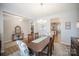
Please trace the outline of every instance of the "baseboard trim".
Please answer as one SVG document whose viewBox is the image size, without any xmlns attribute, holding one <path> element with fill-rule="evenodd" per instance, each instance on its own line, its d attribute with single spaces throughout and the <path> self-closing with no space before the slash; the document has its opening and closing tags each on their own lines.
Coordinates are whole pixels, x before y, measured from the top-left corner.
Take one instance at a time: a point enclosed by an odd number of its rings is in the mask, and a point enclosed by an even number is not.
<svg viewBox="0 0 79 59">
<path fill-rule="evenodd" d="M 61 44 L 63 44 L 69 46 L 71 45 L 69 43 L 61 42 Z"/>
</svg>

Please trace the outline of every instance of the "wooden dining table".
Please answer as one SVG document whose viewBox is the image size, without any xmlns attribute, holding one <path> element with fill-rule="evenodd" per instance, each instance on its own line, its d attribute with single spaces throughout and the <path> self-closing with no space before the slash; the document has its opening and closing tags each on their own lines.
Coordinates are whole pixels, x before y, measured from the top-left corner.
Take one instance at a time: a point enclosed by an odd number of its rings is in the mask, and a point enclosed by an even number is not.
<svg viewBox="0 0 79 59">
<path fill-rule="evenodd" d="M 27 44 L 29 45 L 27 45 L 28 47 L 29 48 L 33 51 L 37 53 L 41 52 L 47 45 L 49 43 L 50 37 L 48 36 L 42 36 L 38 38 Z"/>
</svg>

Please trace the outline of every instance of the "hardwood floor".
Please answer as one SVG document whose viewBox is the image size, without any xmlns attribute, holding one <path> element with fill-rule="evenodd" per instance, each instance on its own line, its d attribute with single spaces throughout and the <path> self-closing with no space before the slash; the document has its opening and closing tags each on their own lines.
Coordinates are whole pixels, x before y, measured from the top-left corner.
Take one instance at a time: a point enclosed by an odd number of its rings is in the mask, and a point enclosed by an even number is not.
<svg viewBox="0 0 79 59">
<path fill-rule="evenodd" d="M 4 44 L 6 45 L 4 50 L 6 51 L 2 54 L 2 55 L 6 56 L 14 53 L 15 52 L 19 51 L 19 48 L 15 41 L 11 42 Z M 26 38 L 22 41 L 25 42 L 27 45 L 28 40 L 27 42 L 27 38 Z M 6 46 L 7 46 L 7 47 L 6 48 Z"/>
<path fill-rule="evenodd" d="M 12 54 L 17 51 L 19 50 L 18 46 L 16 45 L 5 49 L 5 51 L 4 55 L 6 56 Z"/>
<path fill-rule="evenodd" d="M 54 51 L 51 52 L 53 52 L 52 56 L 70 56 L 70 46 L 64 44 L 58 43 L 60 42 L 55 42 L 54 45 Z M 7 56 L 20 56 L 18 53 L 19 49 L 17 45 L 18 44 L 15 45 L 5 49 L 5 53 L 2 55 Z M 22 40 L 26 43 L 28 42 L 27 39 Z"/>
<path fill-rule="evenodd" d="M 70 56 L 70 46 L 60 43 L 54 43 L 54 48 L 53 55 L 56 56 Z"/>
<path fill-rule="evenodd" d="M 55 40 L 54 41 L 55 43 L 59 43 L 61 41 L 61 37 L 59 33 L 58 35 L 55 35 Z"/>
</svg>

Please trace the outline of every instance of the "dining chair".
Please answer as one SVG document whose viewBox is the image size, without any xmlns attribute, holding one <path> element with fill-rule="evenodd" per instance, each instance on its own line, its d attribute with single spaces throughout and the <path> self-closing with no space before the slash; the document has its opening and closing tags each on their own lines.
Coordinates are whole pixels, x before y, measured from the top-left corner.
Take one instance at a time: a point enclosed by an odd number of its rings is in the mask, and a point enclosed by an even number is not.
<svg viewBox="0 0 79 59">
<path fill-rule="evenodd" d="M 34 40 L 34 34 L 28 34 L 28 43 L 29 43 Z"/>
<path fill-rule="evenodd" d="M 55 36 L 53 35 L 54 36 L 50 38 L 50 42 L 48 47 L 49 49 L 49 56 L 51 56 L 53 51 L 54 51 L 54 44 Z"/>
<path fill-rule="evenodd" d="M 77 51 L 76 50 L 77 46 L 76 43 L 77 43 L 76 39 L 71 37 L 71 43 L 70 52 L 71 56 L 77 56 Z"/>
<path fill-rule="evenodd" d="M 32 33 L 30 34 L 28 34 L 28 44 L 34 40 L 34 34 Z M 33 51 L 29 48 L 28 47 L 29 51 L 29 55 L 33 55 Z"/>
<path fill-rule="evenodd" d="M 32 40 L 32 35 L 30 34 L 28 34 L 28 42 L 29 44 Z"/>
<path fill-rule="evenodd" d="M 20 40 L 16 40 L 16 42 L 20 50 L 20 55 L 23 56 L 29 56 L 29 50 L 26 44 Z"/>
<path fill-rule="evenodd" d="M 35 38 L 36 40 L 39 36 L 39 34 L 37 33 L 35 33 Z"/>
</svg>

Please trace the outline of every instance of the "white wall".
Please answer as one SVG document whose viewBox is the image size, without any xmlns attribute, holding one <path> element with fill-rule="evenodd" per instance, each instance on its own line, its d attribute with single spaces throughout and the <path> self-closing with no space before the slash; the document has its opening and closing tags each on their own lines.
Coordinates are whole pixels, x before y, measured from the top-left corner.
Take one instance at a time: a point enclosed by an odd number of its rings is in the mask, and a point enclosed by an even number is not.
<svg viewBox="0 0 79 59">
<path fill-rule="evenodd" d="M 38 32 L 40 33 L 38 34 L 43 34 L 50 33 L 50 20 L 56 17 L 58 17 L 60 19 L 61 23 L 60 27 L 61 33 L 60 37 L 61 35 L 61 39 L 60 39 L 62 43 L 64 43 L 70 45 L 71 39 L 71 37 L 75 37 L 78 36 L 78 32 L 76 26 L 76 21 L 78 20 L 77 17 L 78 19 L 77 15 L 77 11 L 75 10 L 71 10 L 73 11 L 67 11 L 54 14 L 50 15 L 52 16 L 43 17 L 40 19 L 47 20 L 47 24 L 46 22 L 45 27 L 46 27 L 44 31 L 39 29 L 41 29 L 41 28 L 40 24 L 36 23 L 35 22 L 35 31 Z M 71 22 L 71 29 L 67 30 L 66 28 L 65 30 L 65 22 Z M 38 20 L 40 20 L 39 18 Z M 36 20 L 34 21 L 36 22 Z M 42 33 L 42 31 L 43 31 L 43 32 Z"/>
<path fill-rule="evenodd" d="M 58 17 L 60 19 L 61 23 L 60 27 L 61 31 L 61 42 L 65 43 L 66 44 L 70 45 L 71 40 L 71 36 L 72 37 L 78 36 L 76 25 L 76 21 L 78 20 L 77 17 L 77 11 L 75 10 L 71 11 L 69 11 L 57 13 L 49 17 L 46 18 L 52 19 L 56 17 Z M 70 30 L 66 30 L 65 27 L 65 22 L 71 22 L 71 29 Z"/>
<path fill-rule="evenodd" d="M 41 20 L 43 20 L 42 22 L 39 22 L 40 19 L 39 19 L 35 21 L 34 22 L 34 31 L 35 33 L 38 32 L 40 36 L 41 35 L 49 35 L 50 31 L 50 20 L 45 18 L 41 18 Z M 46 21 L 45 24 L 44 22 L 43 24 L 44 20 Z"/>
<path fill-rule="evenodd" d="M 4 14 L 4 34 L 5 42 L 9 42 L 12 41 L 12 34 L 15 33 L 15 26 L 19 25 L 20 27 L 21 25 L 21 29 L 25 36 L 26 38 L 27 36 L 27 34 L 30 33 L 30 24 L 29 20 L 25 19 L 24 19 L 21 17 L 16 16 L 8 14 Z M 22 21 L 18 21 L 21 19 L 22 19 Z"/>
<path fill-rule="evenodd" d="M 76 7 L 71 10 L 72 11 L 67 10 L 67 11 L 54 14 L 53 17 L 59 17 L 61 21 L 61 28 L 60 26 L 61 32 L 61 42 L 65 42 L 63 43 L 70 45 L 71 39 L 71 37 L 75 37 L 79 36 L 79 31 L 76 27 L 76 23 L 79 19 L 78 20 L 79 16 L 79 4 L 75 6 Z M 65 27 L 65 22 L 71 22 L 71 29 L 70 30 L 66 30 Z M 78 7 L 78 8 L 77 9 L 77 7 Z"/>
<path fill-rule="evenodd" d="M 58 14 L 61 16 L 59 16 L 61 20 L 61 42 L 63 42 L 70 45 L 71 40 L 71 36 L 72 37 L 78 36 L 77 35 L 76 29 L 77 31 L 76 27 L 76 23 L 77 17 L 75 11 L 71 12 L 61 14 Z M 65 22 L 71 22 L 71 29 L 67 30 L 66 28 L 65 30 Z"/>
<path fill-rule="evenodd" d="M 77 21 L 79 21 L 79 5 L 78 3 L 77 10 Z M 77 29 L 77 36 L 79 36 L 79 29 Z"/>
</svg>

